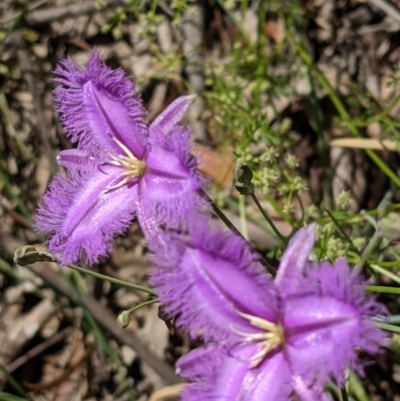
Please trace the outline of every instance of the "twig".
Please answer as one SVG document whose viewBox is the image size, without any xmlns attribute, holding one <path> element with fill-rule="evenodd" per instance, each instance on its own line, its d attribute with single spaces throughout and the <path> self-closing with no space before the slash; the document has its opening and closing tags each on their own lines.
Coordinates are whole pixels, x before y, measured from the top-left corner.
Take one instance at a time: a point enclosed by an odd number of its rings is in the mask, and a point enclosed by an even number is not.
<svg viewBox="0 0 400 401">
<path fill-rule="evenodd" d="M 35 11 L 27 13 L 25 17 L 26 22 L 30 25 L 38 25 L 48 23 L 57 20 L 70 17 L 74 17 L 82 15 L 91 13 L 99 9 L 99 2 L 96 0 L 91 0 L 82 2 L 81 1 L 71 4 L 64 6 L 48 8 Z M 124 3 L 122 0 L 104 0 L 104 4 L 109 7 L 114 6 L 120 5 Z"/>
<path fill-rule="evenodd" d="M 48 348 L 55 344 L 65 337 L 71 330 L 71 327 L 66 327 L 61 331 L 57 333 L 52 337 L 42 342 L 19 357 L 12 362 L 7 366 L 6 365 L 6 370 L 11 373 L 20 367 L 33 358 L 40 354 Z"/>
<path fill-rule="evenodd" d="M 63 372 L 54 378 L 49 381 L 42 382 L 38 383 L 30 383 L 24 380 L 22 380 L 23 385 L 29 390 L 34 391 L 42 391 L 49 388 L 54 386 L 60 383 L 65 379 L 90 356 L 90 354 L 94 351 L 95 347 L 94 345 L 90 345 L 86 351 L 79 357 L 79 359 L 69 364 Z"/>
<path fill-rule="evenodd" d="M 367 0 L 370 4 L 378 8 L 385 13 L 390 17 L 398 22 L 400 22 L 400 10 L 395 6 L 389 2 L 388 2 L 384 0 Z"/>
</svg>

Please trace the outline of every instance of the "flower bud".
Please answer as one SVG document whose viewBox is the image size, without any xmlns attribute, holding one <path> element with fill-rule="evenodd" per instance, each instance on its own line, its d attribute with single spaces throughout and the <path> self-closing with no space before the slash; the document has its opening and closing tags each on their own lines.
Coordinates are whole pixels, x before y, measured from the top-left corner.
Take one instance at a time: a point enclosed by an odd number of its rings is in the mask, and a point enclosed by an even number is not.
<svg viewBox="0 0 400 401">
<path fill-rule="evenodd" d="M 253 173 L 251 169 L 245 164 L 239 164 L 235 170 L 234 174 L 236 179 L 239 183 L 244 184 L 250 185 L 253 177 Z"/>
<path fill-rule="evenodd" d="M 14 253 L 14 263 L 18 264 L 21 266 L 26 266 L 30 264 L 33 264 L 40 261 L 50 261 L 48 262 L 56 261 L 55 257 L 50 254 L 43 252 L 38 251 L 35 247 L 30 245 L 27 245 L 16 249 Z"/>
<path fill-rule="evenodd" d="M 130 319 L 129 313 L 128 311 L 124 311 L 120 313 L 117 318 L 117 323 L 120 328 L 124 329 L 129 325 Z"/>
<path fill-rule="evenodd" d="M 239 164 L 235 171 L 235 177 L 237 181 L 237 183 L 235 183 L 235 187 L 238 191 L 239 193 L 243 195 L 252 194 L 254 191 L 254 187 L 251 181 L 253 177 L 253 173 L 251 169 L 245 164 Z"/>
</svg>

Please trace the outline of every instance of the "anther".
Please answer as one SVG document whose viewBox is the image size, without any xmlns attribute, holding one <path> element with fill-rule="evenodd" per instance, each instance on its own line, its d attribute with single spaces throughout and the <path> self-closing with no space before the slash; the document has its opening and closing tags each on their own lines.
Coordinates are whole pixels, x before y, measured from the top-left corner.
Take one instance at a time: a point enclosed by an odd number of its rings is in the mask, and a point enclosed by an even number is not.
<svg viewBox="0 0 400 401">
<path fill-rule="evenodd" d="M 144 161 L 136 158 L 127 146 L 114 137 L 111 137 L 114 141 L 123 151 L 126 155 L 120 155 L 116 156 L 109 153 L 109 157 L 111 158 L 110 164 L 122 167 L 125 170 L 118 174 L 118 177 L 122 179 L 116 184 L 112 186 L 107 188 L 107 190 L 112 190 L 120 187 L 126 184 L 131 180 L 135 178 L 139 178 L 143 176 L 145 172 L 146 165 Z"/>
<path fill-rule="evenodd" d="M 256 333 L 248 333 L 238 330 L 232 326 L 231 329 L 234 333 L 243 338 L 249 342 L 255 342 L 259 351 L 249 358 L 252 367 L 258 366 L 268 354 L 276 348 L 285 344 L 285 337 L 284 330 L 281 324 L 277 323 L 278 324 L 273 323 L 262 318 L 236 311 L 239 316 L 248 321 L 253 326 L 263 330 Z"/>
</svg>

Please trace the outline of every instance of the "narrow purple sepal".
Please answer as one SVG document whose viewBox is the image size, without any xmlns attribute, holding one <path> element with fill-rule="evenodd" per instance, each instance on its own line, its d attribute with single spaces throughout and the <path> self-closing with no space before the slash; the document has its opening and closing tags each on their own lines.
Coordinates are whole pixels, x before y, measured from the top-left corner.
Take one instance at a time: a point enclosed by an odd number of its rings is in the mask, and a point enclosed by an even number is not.
<svg viewBox="0 0 400 401">
<path fill-rule="evenodd" d="M 60 85 L 55 90 L 56 109 L 71 141 L 78 143 L 78 147 L 93 155 L 100 155 L 107 151 L 117 154 L 121 154 L 121 150 L 113 140 L 113 137 L 129 148 L 138 158 L 142 158 L 147 138 L 147 127 L 144 119 L 145 111 L 139 99 L 133 95 L 134 91 L 134 84 L 126 78 L 122 69 L 112 69 L 106 66 L 100 58 L 98 52 L 94 52 L 91 56 L 85 69 L 81 69 L 71 58 L 62 61 L 55 70 L 56 80 Z"/>
<path fill-rule="evenodd" d="M 287 247 L 282 257 L 278 271 L 275 280 L 275 284 L 283 291 L 288 294 L 296 290 L 299 285 L 299 280 L 302 276 L 315 241 L 315 235 L 316 227 L 314 223 L 298 231 L 293 237 Z"/>
<path fill-rule="evenodd" d="M 150 127 L 150 136 L 153 129 L 160 129 L 164 134 L 168 134 L 172 129 L 182 118 L 195 97 L 194 95 L 190 95 L 186 96 L 182 96 L 173 101 L 153 122 Z"/>
</svg>

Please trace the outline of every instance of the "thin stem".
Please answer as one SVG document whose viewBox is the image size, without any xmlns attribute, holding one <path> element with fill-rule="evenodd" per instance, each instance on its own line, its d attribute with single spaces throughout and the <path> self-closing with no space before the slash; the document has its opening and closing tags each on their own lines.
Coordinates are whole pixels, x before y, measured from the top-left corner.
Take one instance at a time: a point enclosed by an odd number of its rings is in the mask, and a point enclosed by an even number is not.
<svg viewBox="0 0 400 401">
<path fill-rule="evenodd" d="M 374 235 L 373 235 L 368 244 L 362 253 L 360 259 L 354 268 L 355 272 L 359 273 L 368 259 L 378 246 L 382 238 L 381 233 L 380 235 L 379 231 L 375 231 Z"/>
<path fill-rule="evenodd" d="M 248 244 L 248 242 L 240 232 L 226 216 L 222 211 L 208 195 L 208 194 L 203 191 L 203 195 L 206 199 L 212 206 L 213 209 L 216 214 L 234 234 L 239 236 L 242 237 Z M 276 269 L 273 268 L 270 264 L 262 255 L 258 254 L 260 258 L 260 261 L 262 264 L 272 276 L 276 276 Z"/>
<path fill-rule="evenodd" d="M 268 223 L 267 223 L 263 220 L 259 219 L 259 217 L 254 215 L 254 214 L 249 211 L 246 211 L 246 216 L 248 220 L 263 230 L 272 235 L 274 234 L 272 229 Z M 235 210 L 235 211 L 239 212 L 239 207 L 238 202 L 237 202 L 231 198 L 227 197 L 225 200 L 225 202 L 230 208 Z"/>
<path fill-rule="evenodd" d="M 271 204 L 274 209 L 284 221 L 288 222 L 291 225 L 293 225 L 293 221 L 285 215 L 282 208 L 278 203 L 272 196 L 268 194 L 264 194 L 266 200 Z"/>
<path fill-rule="evenodd" d="M 340 391 L 342 401 L 348 401 L 348 397 L 347 393 L 346 388 L 341 388 Z"/>
<path fill-rule="evenodd" d="M 146 293 L 150 295 L 157 296 L 156 292 L 146 287 L 135 284 L 122 280 L 110 277 L 78 266 L 72 264 L 67 267 L 84 274 L 86 274 L 105 281 L 128 288 Z"/>
<path fill-rule="evenodd" d="M 400 327 L 398 326 L 392 325 L 390 324 L 373 321 L 373 323 L 375 326 L 380 328 L 384 330 L 396 333 L 400 333 Z"/>
<path fill-rule="evenodd" d="M 25 400 L 30 401 L 32 400 L 30 396 L 26 393 L 24 389 L 20 384 L 7 370 L 4 366 L 0 365 L 0 371 L 2 371 L 5 376 L 8 383 L 11 387 L 13 387 L 16 392 L 20 395 L 26 398 L 25 399 Z"/>
<path fill-rule="evenodd" d="M 250 195 L 253 200 L 265 219 L 266 219 L 269 224 L 278 238 L 284 243 L 286 244 L 287 243 L 287 239 L 283 237 L 272 221 L 266 213 L 262 207 L 254 193 L 251 193 Z"/>
<path fill-rule="evenodd" d="M 393 280 L 395 282 L 399 284 L 400 284 L 400 277 L 383 268 L 378 265 L 374 264 L 369 264 L 369 266 L 370 268 L 378 273 L 382 274 Z"/>
<path fill-rule="evenodd" d="M 371 292 L 387 293 L 396 294 L 400 294 L 400 288 L 398 287 L 393 287 L 379 286 L 371 285 L 366 287 L 366 291 Z"/>
<path fill-rule="evenodd" d="M 397 325 L 400 325 L 400 315 L 392 315 L 390 316 L 386 316 L 385 319 L 385 323 Z"/>
<path fill-rule="evenodd" d="M 245 239 L 238 229 L 237 229 L 229 219 L 215 203 L 208 195 L 207 193 L 203 191 L 203 195 L 206 199 L 211 205 L 215 213 L 224 223 L 233 233 L 240 236 Z"/>
<path fill-rule="evenodd" d="M 246 215 L 245 200 L 245 196 L 241 196 L 239 199 L 239 209 L 240 223 L 242 235 L 244 236 L 247 241 L 249 240 L 247 224 Z"/>
<path fill-rule="evenodd" d="M 357 375 L 351 370 L 349 372 L 349 384 L 351 391 L 352 395 L 359 401 L 370 401 L 370 399 L 362 383 Z"/>
<path fill-rule="evenodd" d="M 139 304 L 126 311 L 129 315 L 134 312 L 146 306 L 156 303 L 160 302 L 158 298 L 150 300 L 149 300 Z"/>
</svg>

